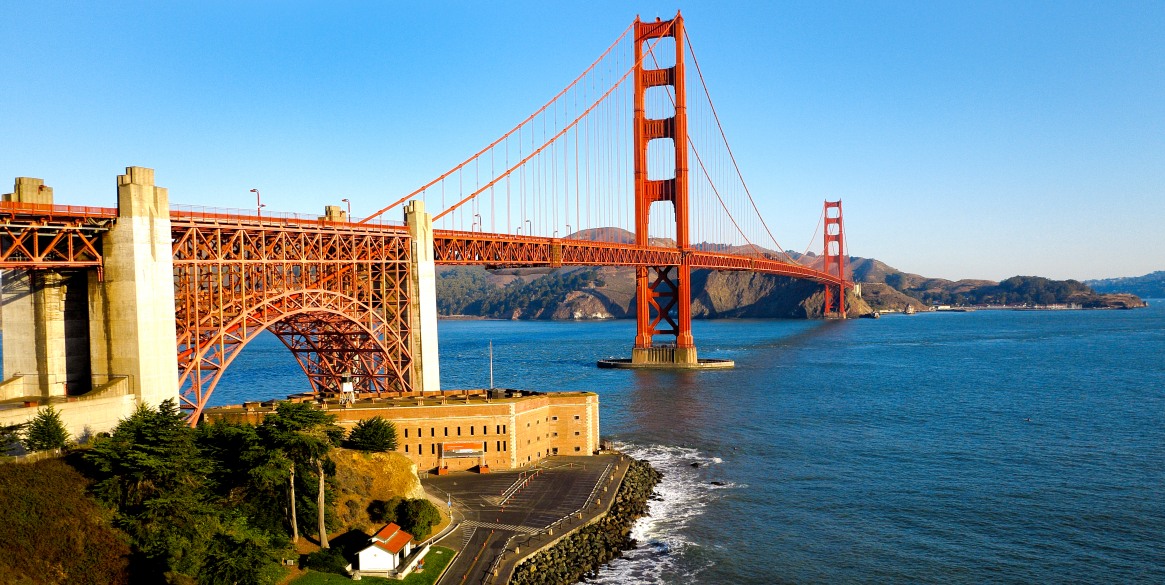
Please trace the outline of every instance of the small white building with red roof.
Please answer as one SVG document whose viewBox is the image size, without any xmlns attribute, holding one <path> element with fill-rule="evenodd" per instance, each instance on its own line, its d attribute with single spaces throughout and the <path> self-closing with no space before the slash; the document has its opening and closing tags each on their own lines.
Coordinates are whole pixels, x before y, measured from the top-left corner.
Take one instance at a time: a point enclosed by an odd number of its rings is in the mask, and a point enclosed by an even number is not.
<svg viewBox="0 0 1165 585">
<path fill-rule="evenodd" d="M 413 536 L 402 530 L 396 523 L 390 523 L 378 531 L 371 539 L 369 546 L 358 553 L 358 570 L 363 573 L 370 572 L 395 572 L 404 568 L 405 562 L 413 550 Z"/>
</svg>

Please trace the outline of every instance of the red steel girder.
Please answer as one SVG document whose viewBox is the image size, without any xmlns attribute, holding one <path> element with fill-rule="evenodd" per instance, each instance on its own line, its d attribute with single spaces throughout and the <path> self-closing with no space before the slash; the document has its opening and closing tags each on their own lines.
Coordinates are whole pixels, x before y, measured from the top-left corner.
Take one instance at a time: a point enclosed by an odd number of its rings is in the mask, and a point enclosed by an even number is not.
<svg viewBox="0 0 1165 585">
<path fill-rule="evenodd" d="M 114 208 L 64 206 L 15 202 L 0 202 L 0 269 L 53 269 L 102 267 L 101 235 L 109 229 L 116 212 Z"/>
<path fill-rule="evenodd" d="M 233 357 L 262 331 L 271 330 L 294 353 L 315 391 L 330 391 L 339 386 L 339 374 L 351 371 L 362 391 L 409 393 L 412 389 L 411 323 L 408 312 L 411 239 L 400 227 L 327 222 L 271 220 L 215 214 L 172 214 L 179 379 L 182 402 L 196 420 Z"/>
</svg>

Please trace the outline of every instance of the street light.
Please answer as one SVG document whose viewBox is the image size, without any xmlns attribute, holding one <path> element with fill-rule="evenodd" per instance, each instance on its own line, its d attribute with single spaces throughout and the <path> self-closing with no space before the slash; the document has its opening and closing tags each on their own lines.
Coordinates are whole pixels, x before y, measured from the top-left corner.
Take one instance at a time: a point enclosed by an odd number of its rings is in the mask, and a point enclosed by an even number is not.
<svg viewBox="0 0 1165 585">
<path fill-rule="evenodd" d="M 567 236 L 565 237 L 569 238 L 572 232 L 571 226 L 570 224 L 566 224 L 566 230 Z"/>
<path fill-rule="evenodd" d="M 527 235 L 532 235 L 532 224 L 531 220 L 527 219 L 526 218 L 525 222 L 527 225 Z"/>
<path fill-rule="evenodd" d="M 266 206 L 261 203 L 261 198 L 260 193 L 258 189 L 250 189 L 250 191 L 256 194 L 257 208 L 257 215 L 261 216 L 261 209 Z"/>
<path fill-rule="evenodd" d="M 483 225 L 482 216 L 479 214 L 474 214 L 475 221 L 471 225 L 471 233 L 473 230 L 473 226 L 476 225 L 479 232 L 483 232 Z"/>
<path fill-rule="evenodd" d="M 340 201 L 347 203 L 347 212 L 346 221 L 350 222 L 352 221 L 351 210 L 351 204 L 350 199 L 344 198 Z"/>
</svg>

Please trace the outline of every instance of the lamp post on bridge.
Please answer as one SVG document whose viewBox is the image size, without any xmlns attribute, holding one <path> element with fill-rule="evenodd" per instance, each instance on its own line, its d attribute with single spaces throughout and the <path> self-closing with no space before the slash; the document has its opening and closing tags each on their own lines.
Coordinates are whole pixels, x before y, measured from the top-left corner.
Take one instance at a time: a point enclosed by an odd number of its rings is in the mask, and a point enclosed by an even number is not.
<svg viewBox="0 0 1165 585">
<path fill-rule="evenodd" d="M 347 203 L 347 212 L 346 221 L 352 222 L 351 207 L 351 203 L 349 199 L 344 198 L 340 201 Z"/>
<path fill-rule="evenodd" d="M 566 224 L 566 233 L 567 233 L 566 237 L 569 238 L 572 232 L 571 225 L 570 223 Z"/>
<path fill-rule="evenodd" d="M 257 208 L 257 215 L 261 217 L 261 209 L 265 206 L 261 202 L 261 196 L 259 190 L 254 188 L 249 190 L 256 194 Z"/>
<path fill-rule="evenodd" d="M 471 232 L 475 231 L 474 230 L 474 226 L 476 226 L 478 232 L 483 232 L 483 223 L 482 216 L 476 212 L 474 215 L 475 220 L 471 225 Z"/>
<path fill-rule="evenodd" d="M 533 236 L 532 225 L 532 224 L 531 220 L 527 219 L 526 218 L 525 222 L 527 225 L 527 235 Z"/>
</svg>

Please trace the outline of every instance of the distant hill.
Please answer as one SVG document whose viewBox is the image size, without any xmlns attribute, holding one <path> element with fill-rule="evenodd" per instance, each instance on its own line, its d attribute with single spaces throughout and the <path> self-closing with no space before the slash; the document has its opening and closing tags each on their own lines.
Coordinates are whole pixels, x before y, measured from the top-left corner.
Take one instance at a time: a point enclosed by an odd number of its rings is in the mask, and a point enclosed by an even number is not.
<svg viewBox="0 0 1165 585">
<path fill-rule="evenodd" d="M 1135 295 L 1142 298 L 1165 298 L 1165 271 L 1157 271 L 1143 276 L 1090 280 L 1084 282 L 1098 292 L 1107 293 L 1123 293 Z"/>
<path fill-rule="evenodd" d="M 1085 308 L 1131 308 L 1143 306 L 1143 301 L 1135 295 L 1101 293 L 1078 281 L 1072 280 L 1058 281 L 1036 276 L 1015 276 L 1000 282 L 986 280 L 966 279 L 955 281 L 938 278 L 930 278 L 900 271 L 877 260 L 850 257 L 851 273 L 855 281 L 863 283 L 863 296 L 876 311 L 902 309 L 911 298 L 923 306 L 938 305 L 966 306 L 973 305 L 1045 306 L 1050 305 L 1078 305 Z"/>
<path fill-rule="evenodd" d="M 489 271 L 482 267 L 444 267 L 439 269 L 436 285 L 438 313 L 443 316 L 475 316 L 505 319 L 578 320 L 635 318 L 635 293 L 634 270 L 626 267 L 594 267 L 497 269 Z M 694 270 L 692 276 L 692 315 L 696 318 L 810 318 L 820 316 L 822 300 L 820 284 L 757 273 Z M 856 316 L 873 310 L 851 293 L 848 298 L 850 312 Z"/>
<path fill-rule="evenodd" d="M 508 319 L 538 319 L 569 320 L 634 318 L 635 297 L 634 270 L 626 267 L 516 268 L 487 270 L 482 267 L 441 267 L 437 273 L 438 314 L 445 316 L 473 316 Z M 1000 282 L 969 279 L 954 281 L 904 272 L 875 259 L 850 256 L 846 263 L 854 281 L 862 284 L 861 297 L 846 295 L 851 317 L 876 310 L 905 310 L 908 305 L 919 311 L 934 305 L 971 305 L 984 304 L 1033 305 L 1073 304 L 1085 307 L 1129 308 L 1144 304 L 1134 295 L 1101 295 L 1079 281 L 1055 281 L 1040 277 L 1018 276 Z M 811 318 L 820 316 L 823 299 L 820 285 L 796 279 L 748 272 L 694 270 L 692 276 L 692 315 L 697 318 Z M 572 233 L 570 238 L 614 242 L 632 242 L 633 233 L 617 228 L 599 228 Z M 761 248 L 761 252 L 771 257 L 788 258 L 820 270 L 824 258 L 811 253 L 804 255 L 792 251 L 780 252 Z M 744 253 L 743 247 L 702 243 L 692 247 L 709 252 Z M 666 239 L 651 239 L 654 245 L 675 245 Z"/>
</svg>

